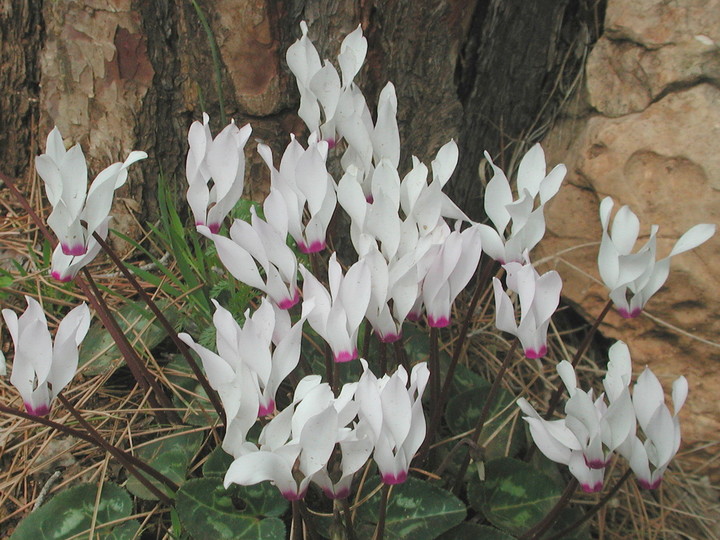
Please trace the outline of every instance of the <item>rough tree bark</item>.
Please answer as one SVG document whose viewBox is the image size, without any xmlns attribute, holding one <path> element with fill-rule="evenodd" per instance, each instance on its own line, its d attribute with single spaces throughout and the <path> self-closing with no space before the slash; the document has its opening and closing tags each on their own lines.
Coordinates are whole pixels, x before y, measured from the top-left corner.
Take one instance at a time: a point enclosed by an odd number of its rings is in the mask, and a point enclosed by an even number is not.
<svg viewBox="0 0 720 540">
<path fill-rule="evenodd" d="M 371 102 L 388 80 L 395 82 L 399 101 L 399 121 L 404 142 L 404 164 L 412 153 L 429 162 L 437 149 L 452 136 L 460 142 L 461 162 L 452 187 L 454 197 L 475 217 L 480 216 L 478 166 L 485 148 L 496 156 L 520 139 L 538 140 L 563 95 L 562 86 L 580 70 L 584 51 L 596 39 L 603 1 L 594 0 L 400 0 L 393 2 L 318 0 L 280 2 L 265 0 L 197 0 L 218 44 L 223 96 L 227 115 L 241 124 L 251 121 L 255 137 L 281 151 L 291 131 L 302 133 L 304 127 L 295 114 L 298 94 L 284 61 L 284 51 L 299 35 L 298 21 L 305 18 L 322 57 L 335 58 L 341 38 L 361 22 L 369 41 L 368 61 L 360 77 Z M 116 224 L 132 233 L 134 218 L 154 219 L 156 179 L 161 171 L 180 199 L 183 190 L 187 127 L 206 109 L 214 129 L 221 128 L 212 52 L 206 32 L 191 0 L 104 0 L 52 2 L 3 2 L 0 17 L 3 92 L 0 96 L 0 155 L 5 173 L 29 177 L 31 158 L 43 149 L 45 134 L 56 124 L 67 139 L 82 143 L 93 171 L 137 148 L 151 154 L 121 194 Z M 256 155 L 249 159 L 248 194 L 259 198 L 266 188 L 267 174 Z"/>
</svg>

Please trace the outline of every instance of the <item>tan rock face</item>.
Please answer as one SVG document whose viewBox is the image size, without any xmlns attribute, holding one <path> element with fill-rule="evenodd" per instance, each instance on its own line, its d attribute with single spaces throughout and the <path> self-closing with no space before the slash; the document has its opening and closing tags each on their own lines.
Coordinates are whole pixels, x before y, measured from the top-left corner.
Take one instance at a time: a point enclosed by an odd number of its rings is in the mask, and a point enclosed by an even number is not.
<svg viewBox="0 0 720 540">
<path fill-rule="evenodd" d="M 566 184 L 547 211 L 548 231 L 542 248 L 565 278 L 564 294 L 591 318 L 600 312 L 608 296 L 597 272 L 597 252 L 601 231 L 598 213 L 599 200 L 610 194 L 619 206 L 627 203 L 641 219 L 641 235 L 648 235 L 651 224 L 659 224 L 659 256 L 665 256 L 679 236 L 696 223 L 720 223 L 720 90 L 718 86 L 720 70 L 720 1 L 684 0 L 670 3 L 654 0 L 634 2 L 608 1 L 605 33 L 590 55 L 586 71 L 586 95 L 592 114 L 562 120 L 543 142 L 551 161 L 568 164 Z M 698 249 L 673 258 L 670 277 L 663 289 L 650 300 L 645 314 L 629 321 L 612 312 L 601 329 L 605 335 L 627 341 L 637 370 L 647 363 L 667 386 L 680 374 L 688 376 L 691 391 L 682 424 L 684 440 L 693 446 L 716 440 L 720 425 L 720 403 L 717 399 L 720 375 L 720 240 L 717 235 Z"/>
</svg>

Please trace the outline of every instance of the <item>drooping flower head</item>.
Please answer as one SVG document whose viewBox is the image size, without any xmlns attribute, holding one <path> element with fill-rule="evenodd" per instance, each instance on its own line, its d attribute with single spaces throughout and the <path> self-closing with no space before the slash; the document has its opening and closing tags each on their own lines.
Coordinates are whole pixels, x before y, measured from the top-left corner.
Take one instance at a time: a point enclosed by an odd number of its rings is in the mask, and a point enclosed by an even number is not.
<svg viewBox="0 0 720 540">
<path fill-rule="evenodd" d="M 48 135 L 45 153 L 35 159 L 36 171 L 44 182 L 47 197 L 53 209 L 48 219 L 48 224 L 58 237 L 59 243 L 53 254 L 51 275 L 62 282 L 72 280 L 80 269 L 91 262 L 101 248 L 93 238 L 95 232 L 104 239 L 107 238 L 109 215 L 115 190 L 126 183 L 129 165 L 147 157 L 146 152 L 132 151 L 124 162 L 116 162 L 99 173 L 88 190 L 87 165 L 81 147 L 77 144 L 66 151 L 59 131 L 56 126 Z"/>
<path fill-rule="evenodd" d="M 308 376 L 300 382 L 296 390 L 293 402 L 274 417 L 263 429 L 258 440 L 260 446 L 247 442 L 237 448 L 236 458 L 225 475 L 224 484 L 226 488 L 233 483 L 241 485 L 253 485 L 263 481 L 269 481 L 277 487 L 287 500 L 300 500 L 306 495 L 310 482 L 325 468 L 338 441 L 345 416 L 336 407 L 334 396 L 327 383 L 320 383 L 318 376 Z M 349 421 L 356 413 L 351 412 Z"/>
<path fill-rule="evenodd" d="M 213 139 L 209 126 L 209 116 L 203 112 L 203 122 L 194 121 L 188 132 L 189 149 L 186 162 L 186 175 L 189 186 L 187 192 L 187 199 L 194 217 L 196 226 L 207 226 L 213 234 L 218 232 L 225 217 L 235 205 L 242 195 L 244 184 L 245 164 L 244 147 L 252 132 L 251 126 L 247 124 L 241 128 L 236 127 L 234 120 Z M 211 179 L 213 184 L 209 186 Z"/>
<path fill-rule="evenodd" d="M 429 371 L 425 362 L 413 366 L 408 387 L 408 374 L 401 365 L 392 376 L 385 375 L 380 380 L 370 371 L 366 362 L 362 360 L 364 369 L 356 391 L 356 399 L 359 403 L 359 418 L 368 424 L 374 438 L 375 447 L 373 457 L 379 469 L 383 483 L 388 484 L 400 484 L 406 480 L 412 458 L 423 442 L 426 432 L 426 423 L 422 406 L 422 396 L 429 378 Z"/>
<path fill-rule="evenodd" d="M 634 434 L 617 450 L 628 460 L 640 486 L 647 489 L 656 489 L 661 483 L 666 469 L 680 447 L 681 435 L 678 415 L 688 395 L 688 381 L 682 376 L 675 380 L 672 387 L 673 412 L 671 413 L 665 403 L 664 391 L 658 379 L 647 366 L 638 378 L 633 390 L 632 402 L 639 427 L 643 432 L 644 441 Z"/>
<path fill-rule="evenodd" d="M 308 323 L 331 347 L 335 362 L 348 362 L 358 357 L 357 342 L 358 331 L 367 309 L 371 294 L 371 273 L 365 261 L 361 259 L 350 267 L 344 277 L 334 252 L 329 261 L 328 273 L 329 291 L 311 273 L 301 266 L 300 270 L 304 278 L 303 289 L 303 316 L 307 316 Z"/>
<path fill-rule="evenodd" d="M 279 169 L 275 168 L 271 149 L 263 144 L 258 144 L 258 152 L 270 170 L 271 176 L 271 192 L 264 206 L 265 216 L 270 224 L 279 223 L 292 236 L 302 253 L 312 253 L 322 251 L 326 244 L 326 232 L 337 203 L 335 182 L 327 171 L 326 164 L 328 145 L 326 141 L 319 141 L 312 134 L 306 150 L 293 136 L 281 159 Z M 309 219 L 304 216 L 308 213 Z"/>
<path fill-rule="evenodd" d="M 547 332 L 551 316 L 558 307 L 562 283 L 559 274 L 553 270 L 540 276 L 527 258 L 525 264 L 509 263 L 504 266 L 507 272 L 506 282 L 509 290 L 517 294 L 520 305 L 520 323 L 516 323 L 514 307 L 509 295 L 505 292 L 499 279 L 493 278 L 496 312 L 496 325 L 498 329 L 512 334 L 519 338 L 527 358 L 540 358 L 547 353 Z"/>
<path fill-rule="evenodd" d="M 53 344 L 43 309 L 38 302 L 31 297 L 25 296 L 28 306 L 25 312 L 19 318 L 11 309 L 4 309 L 2 313 L 14 343 L 15 351 L 10 381 L 19 391 L 29 414 L 40 416 L 48 414 L 54 399 L 73 378 L 77 369 L 78 361 L 78 348 L 87 333 L 90 322 L 90 311 L 84 303 L 70 311 L 59 324 Z"/>
<path fill-rule="evenodd" d="M 239 430 L 230 437 L 244 437 L 256 418 L 270 415 L 275 412 L 275 397 L 280 384 L 299 363 L 303 317 L 291 327 L 289 315 L 264 298 L 259 308 L 251 316 L 249 309 L 245 314 L 245 324 L 241 327 L 235 320 L 230 312 L 214 301 L 216 308 L 213 320 L 216 330 L 216 342 L 217 354 L 198 344 L 185 332 L 178 336 L 199 355 L 207 372 L 210 385 L 219 393 L 229 421 L 228 433 Z"/>
<path fill-rule="evenodd" d="M 257 216 L 255 209 L 251 207 L 251 223 L 236 219 L 230 229 L 230 238 L 211 233 L 207 227 L 201 226 L 197 230 L 214 241 L 220 260 L 230 273 L 238 280 L 265 293 L 280 309 L 289 309 L 299 301 L 299 290 L 297 284 L 298 263 L 295 254 L 286 243 L 286 235 L 279 232 L 270 224 Z M 259 269 L 263 269 L 264 277 L 260 273 Z"/>
<path fill-rule="evenodd" d="M 601 278 L 610 291 L 609 295 L 620 315 L 626 318 L 630 318 L 638 316 L 650 298 L 663 286 L 669 274 L 670 259 L 674 256 L 697 247 L 714 235 L 716 226 L 709 224 L 699 224 L 690 229 L 678 239 L 668 256 L 656 261 L 657 225 L 652 225 L 649 239 L 636 253 L 632 252 L 638 237 L 640 225 L 639 220 L 628 206 L 621 207 L 616 214 L 609 233 L 610 217 L 614 202 L 611 197 L 606 197 L 600 204 L 600 215 L 603 232 L 598 257 L 598 265 Z"/>
<path fill-rule="evenodd" d="M 523 253 L 530 250 L 543 238 L 545 230 L 544 206 L 558 191 L 566 173 L 566 166 L 559 164 L 546 174 L 545 156 L 541 146 L 537 143 L 525 154 L 520 163 L 517 175 L 518 200 L 514 200 L 508 179 L 503 171 L 495 165 L 486 151 L 485 155 L 493 170 L 494 174 L 486 188 L 484 202 L 485 211 L 495 228 L 481 224 L 477 225 L 480 229 L 485 253 L 502 264 L 523 261 Z M 539 196 L 541 202 L 535 209 L 535 200 Z M 511 229 L 506 233 L 509 224 Z"/>
<path fill-rule="evenodd" d="M 307 126 L 310 132 L 318 132 L 332 149 L 339 140 L 336 131 L 337 124 L 342 123 L 341 116 L 348 117 L 354 113 L 354 98 L 358 93 L 352 82 L 361 68 L 367 51 L 367 41 L 360 26 L 346 36 L 341 45 L 337 59 L 341 72 L 341 77 L 330 61 L 321 62 L 319 54 L 308 36 L 308 27 L 306 21 L 301 21 L 300 25 L 302 36 L 288 48 L 286 55 L 288 66 L 295 77 L 300 95 L 300 105 L 298 113 Z"/>
</svg>

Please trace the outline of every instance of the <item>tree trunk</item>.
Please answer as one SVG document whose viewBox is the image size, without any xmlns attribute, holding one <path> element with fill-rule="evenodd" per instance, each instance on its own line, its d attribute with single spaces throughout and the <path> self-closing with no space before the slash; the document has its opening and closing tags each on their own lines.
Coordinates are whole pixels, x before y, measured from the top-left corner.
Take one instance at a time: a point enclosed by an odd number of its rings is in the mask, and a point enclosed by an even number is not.
<svg viewBox="0 0 720 540">
<path fill-rule="evenodd" d="M 400 0 L 393 2 L 318 0 L 275 2 L 259 0 L 196 0 L 218 47 L 217 63 L 200 14 L 191 0 L 107 0 L 51 2 L 7 2 L 0 18 L 3 94 L 0 98 L 0 117 L 3 121 L 0 149 L 4 172 L 18 176 L 30 175 L 32 157 L 44 150 L 44 137 L 57 124 L 66 140 L 81 143 L 94 173 L 136 148 L 151 155 L 134 171 L 115 208 L 115 225 L 133 234 L 133 222 L 157 217 L 156 197 L 157 175 L 162 174 L 180 201 L 185 191 L 184 167 L 187 127 L 207 111 L 214 131 L 221 129 L 220 94 L 227 118 L 253 123 L 253 139 L 266 141 L 277 153 L 286 145 L 289 132 L 303 133 L 304 127 L 296 114 L 299 98 L 283 54 L 299 34 L 298 21 L 307 19 L 311 36 L 323 58 L 335 58 L 342 37 L 361 23 L 369 41 L 368 60 L 359 80 L 372 110 L 375 98 L 389 79 L 396 85 L 403 150 L 402 175 L 412 154 L 429 163 L 440 146 L 455 136 L 461 148 L 461 158 L 451 194 L 474 217 L 481 217 L 477 168 L 485 149 L 498 156 L 520 141 L 533 142 L 541 136 L 582 66 L 585 51 L 597 37 L 603 2 L 594 0 Z M 267 189 L 268 173 L 256 153 L 249 152 L 246 194 L 259 199 Z M 216 66 L 223 92 L 216 90 Z"/>
</svg>

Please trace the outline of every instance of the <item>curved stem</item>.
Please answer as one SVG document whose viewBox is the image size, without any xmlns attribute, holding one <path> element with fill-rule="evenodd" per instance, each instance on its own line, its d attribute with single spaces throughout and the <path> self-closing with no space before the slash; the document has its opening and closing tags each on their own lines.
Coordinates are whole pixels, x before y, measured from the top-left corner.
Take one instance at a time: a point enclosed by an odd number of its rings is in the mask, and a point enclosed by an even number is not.
<svg viewBox="0 0 720 540">
<path fill-rule="evenodd" d="M 342 506 L 342 514 L 344 514 L 345 522 L 345 528 L 346 532 L 347 540 L 357 540 L 356 538 L 352 516 L 352 513 L 349 502 L 347 498 L 343 498 L 340 502 Z"/>
<path fill-rule="evenodd" d="M 612 300 L 608 300 L 602 311 L 597 318 L 579 346 L 571 362 L 573 369 L 578 364 L 581 357 L 587 350 L 599 326 L 610 310 L 613 304 Z M 549 407 L 545 417 L 547 419 L 551 418 L 556 409 L 564 389 L 562 382 L 559 382 L 557 387 L 550 401 Z"/>
<path fill-rule="evenodd" d="M 494 380 L 480 414 L 473 434 L 471 440 L 476 446 L 477 444 L 495 399 L 500 389 L 502 380 L 514 356 L 515 351 L 519 343 L 519 339 L 517 337 L 512 343 Z M 469 465 L 470 459 L 470 453 L 468 452 L 465 457 L 456 478 L 455 489 L 459 489 Z"/>
<path fill-rule="evenodd" d="M 120 271 L 131 284 L 156 317 L 159 322 L 185 359 L 197 379 L 203 388 L 211 402 L 223 424 L 227 427 L 227 423 L 224 410 L 215 390 L 210 386 L 209 382 L 195 360 L 191 355 L 188 348 L 185 343 L 178 338 L 177 333 L 157 305 L 142 287 L 111 247 L 101 236 L 94 232 L 93 236 L 95 239 L 112 260 Z"/>
<path fill-rule="evenodd" d="M 75 279 L 76 284 L 81 288 L 96 312 L 101 321 L 112 337 L 136 380 L 145 391 L 152 389 L 157 406 L 164 408 L 165 410 L 155 412 L 159 417 L 163 417 L 171 423 L 181 423 L 180 418 L 174 410 L 171 402 L 147 367 L 140 359 L 104 301 L 91 275 L 87 269 L 83 267 L 82 271 L 87 282 L 78 276 Z"/>
<path fill-rule="evenodd" d="M 473 296 L 471 300 L 466 313 L 453 350 L 453 355 L 443 382 L 437 401 L 437 406 L 433 406 L 432 414 L 429 426 L 429 432 L 434 433 L 438 430 L 443 413 L 445 402 L 447 401 L 457 365 L 461 356 L 467 336 L 469 332 L 470 325 L 479 301 L 495 266 L 495 261 L 484 256 L 480 260 L 485 262 L 481 269 Z M 427 449 L 421 449 L 420 455 L 423 455 Z"/>
<path fill-rule="evenodd" d="M 56 397 L 78 422 L 91 436 L 94 440 L 95 444 L 112 455 L 155 496 L 164 503 L 168 505 L 172 504 L 171 499 L 144 476 L 140 474 L 134 463 L 127 459 L 125 453 L 110 443 L 96 431 L 93 426 L 87 422 L 61 392 Z M 179 486 L 163 475 L 148 465 L 143 463 L 142 469 L 157 480 L 161 481 L 175 492 L 179 489 Z"/>
<path fill-rule="evenodd" d="M 608 493 L 587 511 L 584 516 L 563 530 L 549 538 L 548 540 L 559 540 L 566 537 L 571 532 L 578 528 L 595 515 L 619 490 L 632 474 L 632 469 L 628 468 L 623 475 Z"/>
<path fill-rule="evenodd" d="M 381 499 L 379 509 L 378 519 L 377 526 L 375 532 L 373 536 L 373 540 L 382 540 L 384 537 L 384 532 L 386 517 L 388 498 L 389 500 L 390 485 L 384 484 L 381 491 Z"/>
</svg>

